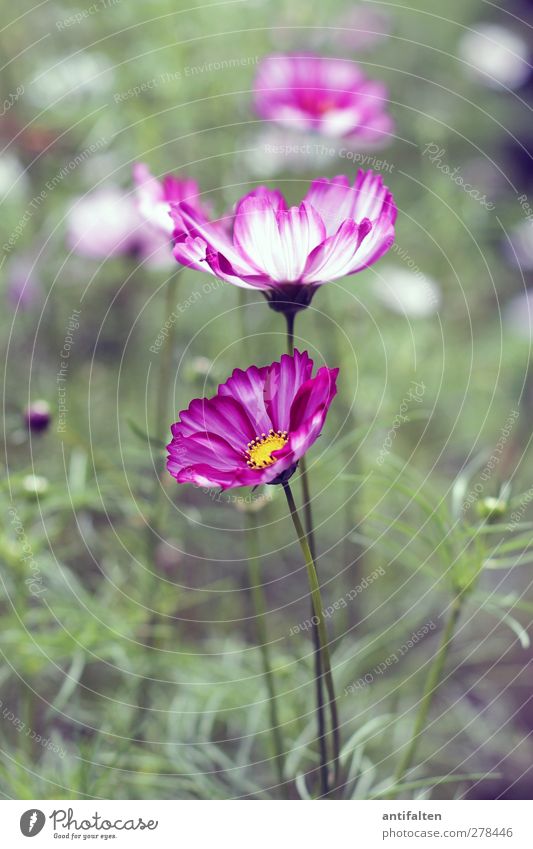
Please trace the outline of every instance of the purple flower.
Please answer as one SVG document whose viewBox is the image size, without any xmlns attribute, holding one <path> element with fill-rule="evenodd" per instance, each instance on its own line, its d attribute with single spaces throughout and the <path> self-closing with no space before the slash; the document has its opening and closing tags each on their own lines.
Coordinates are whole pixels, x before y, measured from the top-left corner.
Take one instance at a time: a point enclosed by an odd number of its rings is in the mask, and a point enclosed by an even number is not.
<svg viewBox="0 0 533 849">
<path fill-rule="evenodd" d="M 262 118 L 296 130 L 307 131 L 311 130 L 329 138 L 357 138 L 363 142 L 386 141 L 394 129 L 392 118 L 385 110 L 387 100 L 387 89 L 383 83 L 367 79 L 359 67 L 349 60 L 319 57 L 312 55 L 273 55 L 261 61 L 254 85 L 256 110 Z"/>
<path fill-rule="evenodd" d="M 26 425 L 30 431 L 37 434 L 46 431 L 50 425 L 51 417 L 50 405 L 45 400 L 37 400 L 30 404 L 26 409 L 24 413 L 24 418 Z"/>
<path fill-rule="evenodd" d="M 201 204 L 199 199 L 200 191 L 196 181 L 188 178 L 179 179 L 171 175 L 166 176 L 160 181 L 152 175 L 148 167 L 143 163 L 136 163 L 133 168 L 133 177 L 136 188 L 136 195 L 137 209 L 144 220 L 153 225 L 156 230 L 170 238 L 175 228 L 173 221 L 170 215 L 170 204 L 185 202 L 205 215 L 209 214 L 209 210 Z"/>
<path fill-rule="evenodd" d="M 360 170 L 352 187 L 347 177 L 322 178 L 314 181 L 300 206 L 288 208 L 281 193 L 261 186 L 243 197 L 237 205 L 231 228 L 224 228 L 187 204 L 181 203 L 171 209 L 176 226 L 174 256 L 183 265 L 208 272 L 238 286 L 262 290 L 273 308 L 285 312 L 296 311 L 308 305 L 317 287 L 327 282 L 353 274 L 374 264 L 394 243 L 394 225 L 397 211 L 391 192 L 383 184 L 381 176 Z"/>
<path fill-rule="evenodd" d="M 7 267 L 7 284 L 6 293 L 8 302 L 12 308 L 26 311 L 38 305 L 43 299 L 42 283 L 39 277 L 37 263 L 35 259 L 28 255 L 14 256 Z"/>
<path fill-rule="evenodd" d="M 295 470 L 299 460 L 320 435 L 332 400 L 335 395 L 338 370 L 321 367 L 313 378 L 313 362 L 306 352 L 295 351 L 293 356 L 284 354 L 279 361 L 265 367 L 250 366 L 245 372 L 237 368 L 228 380 L 218 387 L 218 394 L 214 398 L 193 400 L 186 411 L 180 412 L 180 420 L 171 427 L 173 439 L 168 446 L 167 469 L 178 482 L 225 489 L 286 481 Z"/>
</svg>

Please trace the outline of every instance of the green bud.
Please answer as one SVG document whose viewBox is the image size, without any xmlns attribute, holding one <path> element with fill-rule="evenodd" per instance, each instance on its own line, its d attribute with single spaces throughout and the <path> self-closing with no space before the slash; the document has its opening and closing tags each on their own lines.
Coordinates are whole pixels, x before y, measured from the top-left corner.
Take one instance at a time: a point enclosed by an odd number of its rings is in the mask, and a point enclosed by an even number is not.
<svg viewBox="0 0 533 849">
<path fill-rule="evenodd" d="M 28 475 L 23 478 L 22 485 L 23 490 L 27 496 L 34 498 L 45 495 L 49 488 L 49 482 L 45 477 L 34 475 Z"/>
<path fill-rule="evenodd" d="M 508 502 L 502 498 L 489 496 L 484 498 L 477 502 L 476 507 L 477 512 L 480 518 L 487 520 L 490 522 L 498 519 L 504 516 L 508 507 Z"/>
</svg>

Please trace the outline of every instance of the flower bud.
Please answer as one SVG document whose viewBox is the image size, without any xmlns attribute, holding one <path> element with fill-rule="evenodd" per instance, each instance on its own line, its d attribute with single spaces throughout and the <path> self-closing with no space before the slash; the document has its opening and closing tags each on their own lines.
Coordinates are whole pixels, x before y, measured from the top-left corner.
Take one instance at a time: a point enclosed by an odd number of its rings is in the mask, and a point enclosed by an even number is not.
<svg viewBox="0 0 533 849">
<path fill-rule="evenodd" d="M 49 488 L 48 480 L 44 476 L 28 475 L 23 478 L 22 487 L 27 496 L 33 498 L 37 498 L 46 494 Z"/>
<path fill-rule="evenodd" d="M 507 501 L 500 497 L 486 497 L 477 502 L 476 507 L 477 512 L 480 518 L 487 520 L 488 522 L 495 521 L 505 515 L 508 505 Z"/>
<path fill-rule="evenodd" d="M 24 419 L 27 426 L 31 432 L 37 434 L 45 432 L 48 428 L 51 421 L 51 412 L 49 404 L 43 400 L 37 400 L 29 405 L 24 412 Z"/>
</svg>

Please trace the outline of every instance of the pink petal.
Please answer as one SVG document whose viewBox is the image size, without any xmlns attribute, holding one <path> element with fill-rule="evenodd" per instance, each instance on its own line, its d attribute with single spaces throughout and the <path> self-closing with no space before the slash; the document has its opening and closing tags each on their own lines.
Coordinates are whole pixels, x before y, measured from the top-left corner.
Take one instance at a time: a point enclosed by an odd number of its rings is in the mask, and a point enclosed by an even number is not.
<svg viewBox="0 0 533 849">
<path fill-rule="evenodd" d="M 363 220 L 359 225 L 352 221 L 348 220 L 341 225 L 335 235 L 330 237 L 314 250 L 309 257 L 303 276 L 304 282 L 310 284 L 319 284 L 340 278 L 352 272 L 361 245 L 368 236 L 372 226 L 368 220 Z"/>
<path fill-rule="evenodd" d="M 310 378 L 300 386 L 291 406 L 289 431 L 295 431 L 304 424 L 306 420 L 312 419 L 320 408 L 326 407 L 326 411 L 336 393 L 336 382 L 339 370 L 321 367 L 314 378 Z"/>
<path fill-rule="evenodd" d="M 185 436 L 190 436 L 200 431 L 211 432 L 220 436 L 239 452 L 245 449 L 247 444 L 257 435 L 248 415 L 234 398 L 227 396 L 217 396 L 211 399 L 196 399 L 191 402 L 188 409 L 180 414 L 181 433 Z"/>
<path fill-rule="evenodd" d="M 266 409 L 275 430 L 288 430 L 290 422 L 290 412 L 291 406 L 300 386 L 310 378 L 313 367 L 313 362 L 306 352 L 301 353 L 296 349 L 293 357 L 287 354 L 283 354 L 279 363 L 273 363 L 269 370 L 265 382 L 264 393 Z"/>
<path fill-rule="evenodd" d="M 179 423 L 177 432 L 173 430 L 173 440 L 166 446 L 170 457 L 174 462 L 178 462 L 182 467 L 201 462 L 205 462 L 224 470 L 231 470 L 242 461 L 242 453 L 233 448 L 227 441 L 215 433 L 203 432 L 197 432 L 185 437 L 179 432 Z"/>
<path fill-rule="evenodd" d="M 248 264 L 254 267 L 257 272 L 269 275 L 273 282 L 283 283 L 298 280 L 302 274 L 308 254 L 322 241 L 325 235 L 324 225 L 320 217 L 312 207 L 303 203 L 297 208 L 275 210 L 267 198 L 259 197 L 249 197 L 240 204 L 235 218 L 234 233 L 235 244 Z"/>
<path fill-rule="evenodd" d="M 232 375 L 218 390 L 219 395 L 232 397 L 246 409 L 248 416 L 255 426 L 255 436 L 270 430 L 272 423 L 266 411 L 264 397 L 264 386 L 266 377 L 268 373 L 268 368 L 264 367 L 260 369 L 255 366 L 251 366 L 245 371 L 236 368 Z"/>
</svg>

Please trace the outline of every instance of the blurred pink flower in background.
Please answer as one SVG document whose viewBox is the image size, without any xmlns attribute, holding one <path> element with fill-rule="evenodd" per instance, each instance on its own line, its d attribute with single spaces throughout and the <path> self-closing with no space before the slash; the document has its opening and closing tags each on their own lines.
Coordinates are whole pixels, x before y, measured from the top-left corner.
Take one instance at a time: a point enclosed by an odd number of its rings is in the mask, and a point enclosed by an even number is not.
<svg viewBox="0 0 533 849">
<path fill-rule="evenodd" d="M 287 208 L 283 195 L 278 191 L 261 186 L 244 196 L 237 204 L 231 233 L 183 202 L 172 208 L 176 223 L 174 255 L 180 264 L 209 273 L 238 286 L 261 290 L 272 308 L 287 313 L 307 307 L 319 285 L 360 271 L 376 262 L 393 244 L 397 210 L 391 193 L 377 174 L 360 170 L 353 185 L 346 176 L 337 176 L 330 180 L 323 178 L 314 181 L 299 207 Z"/>
<path fill-rule="evenodd" d="M 254 83 L 254 101 L 256 110 L 262 118 L 300 132 L 312 131 L 328 138 L 354 138 L 363 143 L 374 143 L 387 141 L 395 128 L 392 119 L 386 110 L 388 96 L 386 86 L 378 81 L 369 80 L 355 63 L 344 59 L 324 58 L 312 55 L 273 55 L 262 60 Z"/>
<path fill-rule="evenodd" d="M 154 177 L 147 166 L 143 163 L 136 163 L 133 168 L 133 176 L 135 188 L 136 205 L 141 217 L 161 233 L 167 235 L 170 241 L 175 225 L 170 214 L 170 203 L 186 202 L 192 207 L 206 215 L 210 214 L 210 210 L 200 200 L 200 190 L 198 184 L 195 180 L 186 178 L 182 179 L 169 175 L 160 180 Z"/>
<path fill-rule="evenodd" d="M 153 227 L 148 227 L 138 211 L 133 196 L 117 186 L 105 186 L 79 198 L 71 205 L 67 213 L 67 243 L 70 250 L 79 255 L 96 260 L 101 260 L 121 256 L 129 256 L 156 268 L 171 266 L 172 260 L 170 238 L 159 232 Z"/>
<path fill-rule="evenodd" d="M 8 303 L 12 308 L 26 311 L 42 302 L 43 298 L 42 284 L 38 275 L 36 262 L 34 258 L 26 255 L 20 255 L 13 258 L 6 267 L 6 295 Z"/>
</svg>

